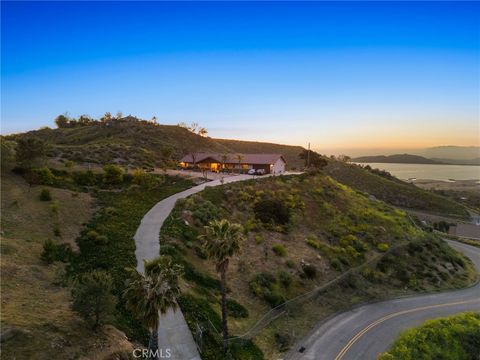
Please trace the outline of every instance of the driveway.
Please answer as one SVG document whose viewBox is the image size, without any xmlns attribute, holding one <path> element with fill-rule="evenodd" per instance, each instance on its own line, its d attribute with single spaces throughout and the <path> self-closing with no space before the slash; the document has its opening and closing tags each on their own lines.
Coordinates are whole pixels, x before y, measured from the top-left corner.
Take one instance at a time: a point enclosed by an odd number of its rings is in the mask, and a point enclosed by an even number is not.
<svg viewBox="0 0 480 360">
<path fill-rule="evenodd" d="M 463 290 L 400 298 L 361 306 L 334 316 L 321 323 L 309 335 L 296 345 L 287 355 L 284 359 L 321 360 L 352 360 L 356 359 L 369 360 L 377 359 L 379 354 L 386 351 L 403 330 L 421 325 L 426 320 L 450 315 L 467 311 L 480 311 L 480 283 L 474 286 Z M 480 272 L 480 248 L 475 247 L 451 241 L 448 241 L 449 245 L 468 256 L 474 264 L 478 272 Z M 305 349 L 302 354 L 298 351 L 302 345 Z"/>
<path fill-rule="evenodd" d="M 136 248 L 137 270 L 143 273 L 144 269 L 143 260 L 153 259 L 159 255 L 160 251 L 159 234 L 163 223 L 174 207 L 177 200 L 184 198 L 201 191 L 209 186 L 216 186 L 221 185 L 221 180 L 215 180 L 191 188 L 182 192 L 173 195 L 159 202 L 145 215 L 140 224 L 134 237 Z M 170 311 L 166 314 L 160 316 L 160 325 L 158 330 L 159 336 L 159 349 L 163 349 L 164 353 L 169 348 L 171 355 L 170 359 L 181 360 L 194 360 L 201 359 L 195 342 L 182 313 L 180 309 L 174 312 Z M 228 183 L 253 179 L 254 177 L 250 175 L 239 175 L 224 177 L 224 183 Z M 270 175 L 266 175 L 262 177 L 267 177 Z"/>
</svg>

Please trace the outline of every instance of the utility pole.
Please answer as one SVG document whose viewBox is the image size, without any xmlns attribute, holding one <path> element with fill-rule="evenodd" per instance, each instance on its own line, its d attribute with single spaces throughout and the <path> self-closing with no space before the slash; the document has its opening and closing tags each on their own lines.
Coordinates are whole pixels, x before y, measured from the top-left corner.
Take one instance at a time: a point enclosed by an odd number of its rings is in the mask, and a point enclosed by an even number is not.
<svg viewBox="0 0 480 360">
<path fill-rule="evenodd" d="M 310 143 L 308 143 L 307 159 L 307 170 L 310 166 Z"/>
</svg>

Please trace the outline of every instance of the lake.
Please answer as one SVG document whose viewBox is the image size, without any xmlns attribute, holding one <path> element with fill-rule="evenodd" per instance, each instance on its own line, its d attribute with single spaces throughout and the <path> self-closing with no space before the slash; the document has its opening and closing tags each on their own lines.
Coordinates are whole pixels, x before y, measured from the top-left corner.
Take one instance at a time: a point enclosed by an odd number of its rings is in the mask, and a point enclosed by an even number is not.
<svg viewBox="0 0 480 360">
<path fill-rule="evenodd" d="M 458 165 L 447 165 L 425 164 L 407 164 L 385 163 L 357 163 L 364 166 L 369 164 L 372 168 L 376 168 L 387 171 L 396 177 L 402 179 L 416 178 L 419 179 L 446 180 L 452 179 L 459 180 L 476 180 L 480 179 L 480 166 Z"/>
</svg>

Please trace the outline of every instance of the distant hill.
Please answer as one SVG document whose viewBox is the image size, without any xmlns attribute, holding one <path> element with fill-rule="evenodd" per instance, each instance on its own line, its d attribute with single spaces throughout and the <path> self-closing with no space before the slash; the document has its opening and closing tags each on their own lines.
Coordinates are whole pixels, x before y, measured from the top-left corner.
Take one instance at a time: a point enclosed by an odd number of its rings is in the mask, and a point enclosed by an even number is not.
<svg viewBox="0 0 480 360">
<path fill-rule="evenodd" d="M 355 162 L 368 163 L 393 163 L 416 164 L 445 164 L 442 162 L 430 159 L 420 156 L 416 155 L 404 154 L 397 154 L 391 155 L 386 156 L 382 155 L 372 156 L 366 156 L 358 157 L 351 160 Z"/>
<path fill-rule="evenodd" d="M 470 159 L 466 160 L 458 159 L 435 158 L 430 159 L 436 161 L 441 162 L 446 164 L 459 165 L 480 165 L 480 157 L 478 158 Z"/>
<path fill-rule="evenodd" d="M 122 119 L 116 119 L 106 122 L 94 121 L 86 125 L 54 129 L 46 128 L 8 136 L 5 138 L 13 140 L 23 137 L 30 136 L 38 137 L 49 144 L 49 156 L 61 160 L 71 160 L 76 162 L 105 164 L 110 163 L 133 166 L 158 167 L 176 161 L 189 152 L 197 151 L 228 153 L 254 153 L 259 152 L 283 154 L 287 161 L 289 168 L 299 168 L 302 164 L 298 156 L 303 147 L 257 142 L 217 139 L 198 135 L 180 126 L 156 124 L 129 116 Z"/>
<path fill-rule="evenodd" d="M 442 159 L 461 160 L 465 160 L 470 161 L 476 158 L 480 158 L 480 146 L 438 146 L 425 149 L 418 154 L 431 159 L 436 158 Z"/>
</svg>

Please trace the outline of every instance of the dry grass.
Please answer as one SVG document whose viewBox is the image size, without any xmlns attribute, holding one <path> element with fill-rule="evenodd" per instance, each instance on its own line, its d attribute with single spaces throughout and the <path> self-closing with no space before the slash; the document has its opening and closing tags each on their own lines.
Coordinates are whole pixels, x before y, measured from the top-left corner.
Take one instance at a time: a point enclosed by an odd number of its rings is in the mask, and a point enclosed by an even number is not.
<svg viewBox="0 0 480 360">
<path fill-rule="evenodd" d="M 58 284 L 64 265 L 60 263 L 46 265 L 40 259 L 44 241 L 49 238 L 58 242 L 67 242 L 73 245 L 83 225 L 90 217 L 93 210 L 91 197 L 86 194 L 75 194 L 67 190 L 49 188 L 52 195 L 52 202 L 39 201 L 39 193 L 43 187 L 29 187 L 21 177 L 11 174 L 2 174 L 1 203 L 2 220 L 1 265 L 2 280 L 1 285 L 2 329 L 17 329 L 18 335 L 2 343 L 2 359 L 24 359 L 81 358 L 82 354 L 88 358 L 103 358 L 103 352 L 111 346 L 112 342 L 122 345 L 115 346 L 115 350 L 127 349 L 125 341 L 120 333 L 111 328 L 107 329 L 109 336 L 101 333 L 93 334 L 69 308 L 70 300 L 68 290 Z M 51 209 L 53 200 L 58 202 L 58 216 Z M 61 236 L 54 236 L 53 228 L 58 222 Z"/>
</svg>

